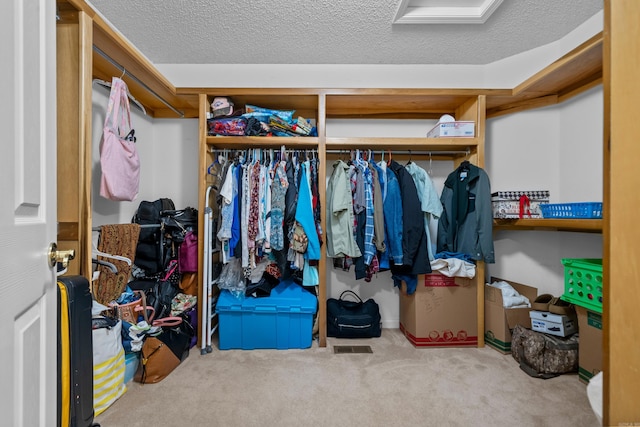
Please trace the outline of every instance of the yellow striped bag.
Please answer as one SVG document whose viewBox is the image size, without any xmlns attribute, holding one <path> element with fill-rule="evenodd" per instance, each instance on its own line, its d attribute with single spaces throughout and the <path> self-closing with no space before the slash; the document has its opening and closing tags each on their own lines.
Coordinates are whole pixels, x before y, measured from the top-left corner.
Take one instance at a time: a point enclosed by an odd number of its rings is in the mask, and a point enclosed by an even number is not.
<svg viewBox="0 0 640 427">
<path fill-rule="evenodd" d="M 124 349 L 122 345 L 121 333 L 122 323 L 123 322 L 119 321 L 113 328 L 99 328 L 93 330 L 93 359 L 94 357 L 93 369 L 94 411 L 96 416 L 102 413 L 114 402 L 125 393 L 126 389 L 124 382 L 125 364 Z"/>
</svg>

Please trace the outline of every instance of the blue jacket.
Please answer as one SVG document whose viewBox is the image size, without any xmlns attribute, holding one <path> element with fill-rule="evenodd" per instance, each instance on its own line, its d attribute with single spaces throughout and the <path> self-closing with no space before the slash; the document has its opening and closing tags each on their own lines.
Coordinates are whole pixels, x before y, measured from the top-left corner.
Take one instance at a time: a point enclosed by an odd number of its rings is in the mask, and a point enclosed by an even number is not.
<svg viewBox="0 0 640 427">
<path fill-rule="evenodd" d="M 383 204 L 386 242 L 386 248 L 389 254 L 390 261 L 400 266 L 403 262 L 402 242 L 403 224 L 402 202 L 400 189 L 397 178 L 392 170 L 387 168 L 386 172 L 387 176 L 387 194 Z"/>
</svg>

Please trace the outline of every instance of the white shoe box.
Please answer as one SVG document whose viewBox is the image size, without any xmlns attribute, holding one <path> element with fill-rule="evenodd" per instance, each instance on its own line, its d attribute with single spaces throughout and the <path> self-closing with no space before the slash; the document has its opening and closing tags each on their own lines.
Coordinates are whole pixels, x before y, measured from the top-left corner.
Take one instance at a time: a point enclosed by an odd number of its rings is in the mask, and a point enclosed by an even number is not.
<svg viewBox="0 0 640 427">
<path fill-rule="evenodd" d="M 577 332 L 578 328 L 576 319 L 566 315 L 561 315 L 548 312 L 536 311 L 530 311 L 529 315 L 531 319 L 532 330 L 558 336 L 565 337 Z"/>
</svg>

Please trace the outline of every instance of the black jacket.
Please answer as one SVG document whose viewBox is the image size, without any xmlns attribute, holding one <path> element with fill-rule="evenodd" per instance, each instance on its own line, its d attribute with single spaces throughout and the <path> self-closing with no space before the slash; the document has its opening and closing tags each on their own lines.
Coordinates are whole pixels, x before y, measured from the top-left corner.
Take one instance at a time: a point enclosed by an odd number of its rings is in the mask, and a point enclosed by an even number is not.
<svg viewBox="0 0 640 427">
<path fill-rule="evenodd" d="M 427 239 L 426 232 L 424 228 L 424 217 L 417 191 L 413 178 L 404 167 L 395 161 L 391 161 L 389 168 L 395 173 L 398 180 L 401 192 L 403 215 L 403 237 L 402 241 L 403 257 L 403 266 L 391 266 L 392 273 L 397 274 L 424 274 L 432 272 L 428 255 Z"/>
</svg>

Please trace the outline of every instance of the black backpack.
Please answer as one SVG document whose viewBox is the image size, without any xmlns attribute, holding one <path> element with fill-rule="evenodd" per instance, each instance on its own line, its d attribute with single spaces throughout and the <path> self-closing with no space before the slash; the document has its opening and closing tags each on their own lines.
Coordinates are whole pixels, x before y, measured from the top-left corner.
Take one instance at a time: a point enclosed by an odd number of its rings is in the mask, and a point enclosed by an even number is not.
<svg viewBox="0 0 640 427">
<path fill-rule="evenodd" d="M 136 223 L 141 225 L 140 233 L 136 250 L 135 265 L 145 270 L 147 276 L 149 276 L 163 271 L 171 256 L 170 246 L 170 242 L 166 242 L 164 236 L 163 211 L 175 211 L 175 206 L 172 200 L 168 198 L 162 198 L 152 202 L 148 201 L 141 201 L 137 210 L 132 219 L 132 223 Z"/>
</svg>

